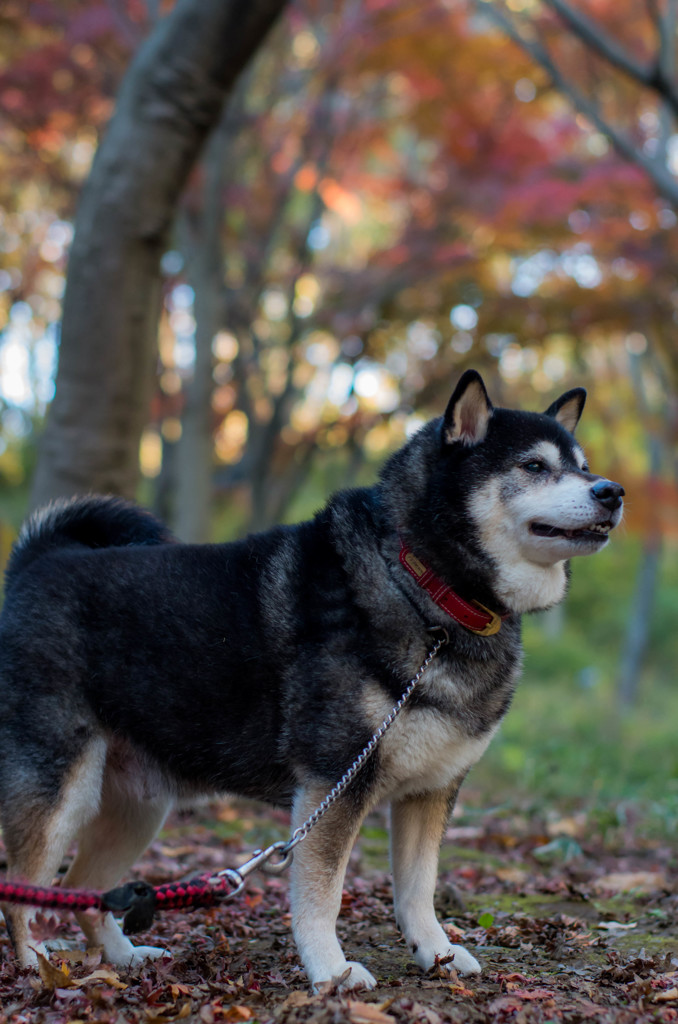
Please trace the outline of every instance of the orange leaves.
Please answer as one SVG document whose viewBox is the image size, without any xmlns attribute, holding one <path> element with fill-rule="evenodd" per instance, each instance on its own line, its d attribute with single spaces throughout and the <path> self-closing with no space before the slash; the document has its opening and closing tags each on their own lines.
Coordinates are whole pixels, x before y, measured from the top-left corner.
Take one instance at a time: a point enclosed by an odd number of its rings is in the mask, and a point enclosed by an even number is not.
<svg viewBox="0 0 678 1024">
<path fill-rule="evenodd" d="M 231 1004 L 225 1003 L 221 1000 L 216 1000 L 203 1006 L 200 1011 L 199 1018 L 203 1024 L 221 1024 L 225 1022 L 229 1024 L 237 1024 L 254 1019 L 256 1015 L 250 1007 L 239 1004 Z"/>
<path fill-rule="evenodd" d="M 349 1000 L 347 1004 L 348 1014 L 351 1024 L 395 1024 L 395 1018 L 391 1015 L 384 1012 L 378 1005 L 353 1000 Z"/>
<path fill-rule="evenodd" d="M 362 203 L 358 195 L 341 184 L 336 179 L 329 177 L 319 178 L 318 170 L 313 163 L 306 163 L 297 172 L 294 178 L 294 184 L 297 189 L 303 192 L 309 192 L 317 188 L 327 208 L 338 214 L 345 221 L 349 224 L 357 224 L 362 214 Z M 272 164 L 274 170 L 278 173 L 284 173 L 291 165 L 290 156 L 281 150 L 273 159 Z"/>
<path fill-rule="evenodd" d="M 301 191 L 309 192 L 316 186 L 318 179 L 317 171 L 313 164 L 307 163 L 297 172 L 294 181 L 296 187 Z"/>
<path fill-rule="evenodd" d="M 338 215 L 349 224 L 357 224 L 360 220 L 362 212 L 362 204 L 358 196 L 351 192 L 331 178 L 326 178 L 319 184 L 319 191 L 326 206 Z"/>
<path fill-rule="evenodd" d="M 395 1024 L 396 1018 L 392 1015 L 385 1012 L 394 1000 L 390 999 L 381 1004 L 369 1003 L 354 999 L 342 999 L 341 1008 L 337 1003 L 337 1009 L 341 1014 L 341 1019 L 346 1020 L 348 1024 Z M 328 993 L 320 993 L 316 995 L 311 995 L 301 991 L 293 991 L 279 1008 L 281 1012 L 316 1007 L 319 1011 L 327 1005 Z"/>
<path fill-rule="evenodd" d="M 672 480 L 654 477 L 639 477 L 620 468 L 619 476 L 623 481 L 627 493 L 624 522 L 627 529 L 645 536 L 657 535 L 666 539 L 674 541 L 678 540 L 678 485 Z"/>
<path fill-rule="evenodd" d="M 168 1007 L 166 1012 L 156 1012 L 153 1010 L 147 1010 L 144 1019 L 144 1024 L 168 1024 L 173 1021 L 186 1019 L 191 1013 L 191 1005 L 190 1001 L 185 1001 L 178 1009 L 174 1006 Z"/>
</svg>

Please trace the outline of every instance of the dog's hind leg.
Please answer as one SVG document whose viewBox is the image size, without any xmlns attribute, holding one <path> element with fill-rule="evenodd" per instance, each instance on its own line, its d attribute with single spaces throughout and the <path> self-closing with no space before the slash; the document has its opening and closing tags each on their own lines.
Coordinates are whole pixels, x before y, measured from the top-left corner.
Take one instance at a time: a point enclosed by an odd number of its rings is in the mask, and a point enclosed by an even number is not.
<svg viewBox="0 0 678 1024">
<path fill-rule="evenodd" d="M 44 775 L 40 777 L 19 765 L 15 768 L 15 784 L 3 787 L 3 836 L 7 852 L 8 877 L 13 880 L 44 886 L 51 884 L 68 849 L 85 823 L 96 815 L 98 810 L 106 745 L 102 738 L 94 738 L 86 745 L 78 758 L 63 774 L 63 780 L 56 792 L 49 788 Z M 37 952 L 45 955 L 46 949 L 31 927 L 39 908 L 5 904 L 3 911 L 16 953 L 23 966 L 37 966 Z"/>
<path fill-rule="evenodd" d="M 435 916 L 434 901 L 440 843 L 459 788 L 456 784 L 452 792 L 440 791 L 408 797 L 391 804 L 391 854 L 394 883 L 394 896 L 396 920 L 406 942 L 420 967 L 427 970 L 434 965 L 436 957 L 454 957 L 449 967 L 457 970 L 461 975 L 480 973 L 480 964 L 461 946 L 452 944 Z"/>
<path fill-rule="evenodd" d="M 119 786 L 114 776 L 110 773 L 105 776 L 99 813 L 81 833 L 77 854 L 64 880 L 64 885 L 107 890 L 115 886 L 147 847 L 162 825 L 172 802 L 167 793 L 156 793 L 146 798 L 139 794 L 132 793 Z M 149 946 L 135 946 L 122 932 L 111 913 L 88 911 L 78 914 L 77 918 L 90 946 L 103 946 L 105 961 L 120 967 L 128 967 L 167 953 L 165 949 Z"/>
<path fill-rule="evenodd" d="M 315 986 L 342 978 L 341 989 L 372 988 L 377 984 L 374 978 L 361 964 L 347 961 L 336 936 L 336 921 L 340 910 L 343 882 L 350 852 L 364 816 L 365 811 L 345 797 L 334 805 L 301 843 L 295 848 L 291 871 L 290 892 L 293 931 L 297 947 L 311 984 Z M 327 791 L 325 786 L 314 786 L 300 791 L 294 804 L 293 821 L 295 828 L 316 808 Z"/>
</svg>

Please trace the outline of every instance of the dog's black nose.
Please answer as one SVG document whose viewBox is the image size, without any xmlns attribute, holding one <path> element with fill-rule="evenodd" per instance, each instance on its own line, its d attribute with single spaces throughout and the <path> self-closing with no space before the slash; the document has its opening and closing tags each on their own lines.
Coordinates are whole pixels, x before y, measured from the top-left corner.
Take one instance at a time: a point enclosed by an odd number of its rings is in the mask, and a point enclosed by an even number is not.
<svg viewBox="0 0 678 1024">
<path fill-rule="evenodd" d="M 622 503 L 622 498 L 625 493 L 624 488 L 618 483 L 605 479 L 601 479 L 595 483 L 591 489 L 593 496 L 605 507 L 611 511 L 618 509 Z"/>
</svg>

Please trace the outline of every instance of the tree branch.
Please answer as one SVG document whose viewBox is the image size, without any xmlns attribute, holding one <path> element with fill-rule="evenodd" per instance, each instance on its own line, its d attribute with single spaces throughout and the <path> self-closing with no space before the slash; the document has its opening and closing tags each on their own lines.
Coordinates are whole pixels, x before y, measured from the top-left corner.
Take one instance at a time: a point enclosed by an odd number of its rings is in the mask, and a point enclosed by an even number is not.
<svg viewBox="0 0 678 1024">
<path fill-rule="evenodd" d="M 604 32 L 602 28 L 590 18 L 577 9 L 571 7 L 563 0 L 543 0 L 546 6 L 552 9 L 580 40 L 611 64 L 643 84 L 650 85 L 652 81 L 653 69 L 651 64 L 644 64 L 636 60 L 619 44 Z"/>
<path fill-rule="evenodd" d="M 675 44 L 678 19 L 678 5 L 677 0 L 667 0 L 666 8 L 662 14 L 661 10 L 657 12 L 657 21 L 659 33 L 659 50 L 658 65 L 661 76 L 668 81 L 672 81 L 675 75 L 676 65 Z"/>
<path fill-rule="evenodd" d="M 671 73 L 667 73 L 667 63 L 665 58 L 667 46 L 673 46 L 673 40 L 663 28 L 665 19 L 657 12 L 657 26 L 659 31 L 660 47 L 656 62 L 644 63 L 636 60 L 619 44 L 603 31 L 601 27 L 585 14 L 571 6 L 563 0 L 544 0 L 545 5 L 553 10 L 570 29 L 587 47 L 595 52 L 610 64 L 630 77 L 638 83 L 654 90 L 678 113 L 678 89 Z"/>
<path fill-rule="evenodd" d="M 554 62 L 546 48 L 539 42 L 527 39 L 523 36 L 509 17 L 489 0 L 477 0 L 478 9 L 485 13 L 507 36 L 527 53 L 547 72 L 553 84 L 571 103 L 581 113 L 603 134 L 609 139 L 615 148 L 625 159 L 639 167 L 646 173 L 660 193 L 674 206 L 678 206 L 678 183 L 663 164 L 646 156 L 628 137 L 604 118 L 598 107 L 574 86 L 564 75 Z"/>
</svg>

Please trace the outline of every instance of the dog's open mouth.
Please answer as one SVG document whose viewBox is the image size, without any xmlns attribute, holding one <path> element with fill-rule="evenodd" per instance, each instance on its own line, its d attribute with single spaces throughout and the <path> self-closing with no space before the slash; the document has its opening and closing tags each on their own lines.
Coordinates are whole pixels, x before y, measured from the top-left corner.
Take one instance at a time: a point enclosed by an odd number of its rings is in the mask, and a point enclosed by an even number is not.
<svg viewBox="0 0 678 1024">
<path fill-rule="evenodd" d="M 573 541 L 582 540 L 588 540 L 601 541 L 606 539 L 613 524 L 610 520 L 604 523 L 596 523 L 584 528 L 569 530 L 538 522 L 533 522 L 530 527 L 533 534 L 537 536 L 549 538 L 562 538 Z"/>
</svg>

